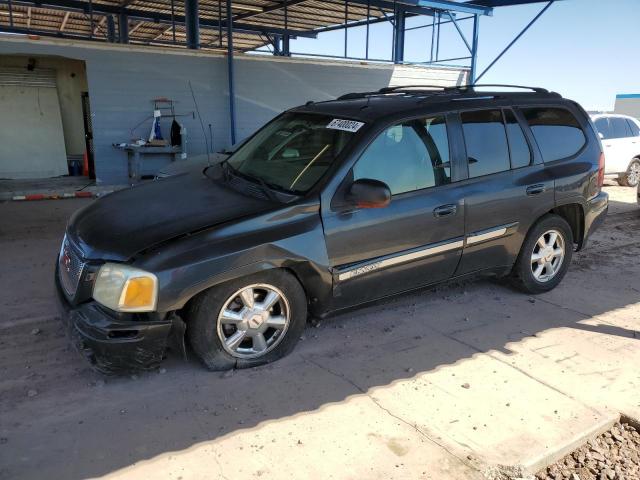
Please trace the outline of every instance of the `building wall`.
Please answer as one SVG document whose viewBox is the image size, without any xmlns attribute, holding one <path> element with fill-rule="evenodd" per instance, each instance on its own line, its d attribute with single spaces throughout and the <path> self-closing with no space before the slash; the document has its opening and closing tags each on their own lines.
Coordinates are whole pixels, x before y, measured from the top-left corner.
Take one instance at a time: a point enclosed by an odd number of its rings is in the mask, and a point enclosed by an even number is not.
<svg viewBox="0 0 640 480">
<path fill-rule="evenodd" d="M 67 155 L 82 155 L 85 149 L 84 129 L 82 112 L 81 93 L 88 90 L 84 62 L 76 60 L 53 57 L 36 57 L 36 69 L 51 69 L 56 71 L 56 79 L 60 113 L 61 115 L 65 146 Z M 26 68 L 30 55 L 3 55 L 4 50 L 0 48 L 0 68 L 6 67 L 13 68 Z M 29 132 L 23 132 L 24 135 L 29 135 Z"/>
<path fill-rule="evenodd" d="M 640 94 L 620 94 L 616 96 L 614 112 L 617 113 L 631 116 L 640 119 Z"/>
<path fill-rule="evenodd" d="M 154 97 L 166 97 L 175 100 L 176 114 L 186 114 L 178 119 L 188 130 L 188 151 L 190 155 L 206 153 L 210 124 L 213 138 L 213 150 L 217 151 L 230 146 L 228 81 L 226 57 L 206 52 L 151 48 L 126 45 L 109 45 L 77 41 L 12 39 L 0 42 L 0 54 L 44 55 L 70 58 L 85 62 L 93 118 L 96 173 L 99 184 L 125 183 L 127 179 L 127 165 L 125 153 L 114 148 L 113 144 L 148 137 Z M 375 90 L 384 86 L 423 83 L 460 84 L 466 81 L 467 70 L 401 66 L 347 62 L 280 58 L 258 55 L 237 55 L 236 60 L 236 100 L 238 141 L 244 138 L 283 110 L 311 100 L 326 100 L 351 91 Z M 163 134 L 168 135 L 169 125 L 167 121 L 163 126 Z M 199 120 L 196 110 L 200 112 L 202 124 Z"/>
</svg>

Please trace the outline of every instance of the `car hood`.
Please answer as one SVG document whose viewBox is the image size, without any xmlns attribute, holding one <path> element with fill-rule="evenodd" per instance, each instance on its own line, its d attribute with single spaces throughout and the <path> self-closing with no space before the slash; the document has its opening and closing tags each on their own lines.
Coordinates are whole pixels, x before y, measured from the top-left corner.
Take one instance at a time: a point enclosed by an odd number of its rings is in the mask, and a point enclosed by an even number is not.
<svg viewBox="0 0 640 480">
<path fill-rule="evenodd" d="M 265 212 L 275 207 L 276 203 L 244 194 L 227 186 L 221 181 L 210 179 L 200 171 L 150 182 L 116 192 L 99 199 L 76 213 L 70 220 L 66 234 L 81 250 L 86 259 L 126 261 L 139 252 L 177 237 L 233 220 Z"/>
</svg>

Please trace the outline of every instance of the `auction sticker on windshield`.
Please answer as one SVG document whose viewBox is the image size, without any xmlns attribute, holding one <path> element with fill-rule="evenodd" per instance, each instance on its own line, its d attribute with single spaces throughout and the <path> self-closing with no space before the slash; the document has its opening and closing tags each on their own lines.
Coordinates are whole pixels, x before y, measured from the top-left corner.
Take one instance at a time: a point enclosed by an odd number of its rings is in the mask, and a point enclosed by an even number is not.
<svg viewBox="0 0 640 480">
<path fill-rule="evenodd" d="M 351 132 L 357 132 L 365 123 L 356 121 L 343 119 L 333 119 L 327 126 L 326 128 L 331 129 L 341 130 Z"/>
</svg>

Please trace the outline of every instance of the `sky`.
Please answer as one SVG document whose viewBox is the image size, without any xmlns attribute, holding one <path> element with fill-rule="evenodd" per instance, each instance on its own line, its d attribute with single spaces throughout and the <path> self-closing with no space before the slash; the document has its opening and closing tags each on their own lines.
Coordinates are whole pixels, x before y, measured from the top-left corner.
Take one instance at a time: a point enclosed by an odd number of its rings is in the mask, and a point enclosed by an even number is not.
<svg viewBox="0 0 640 480">
<path fill-rule="evenodd" d="M 577 101 L 587 110 L 613 110 L 616 93 L 640 93 L 640 36 L 637 31 L 640 18 L 640 0 L 558 0 L 545 13 L 481 80 L 481 83 L 506 83 L 545 87 Z M 545 3 L 496 8 L 492 17 L 481 17 L 479 33 L 478 73 L 482 71 L 541 9 Z M 298 39 L 291 42 L 291 51 L 296 52 L 342 55 L 344 51 L 344 30 L 320 34 L 317 39 Z M 411 62 L 429 61 L 431 33 L 429 27 L 408 31 L 405 38 L 405 60 Z M 391 54 L 392 27 L 386 22 L 370 27 L 370 58 L 390 59 Z M 468 56 L 468 51 L 452 24 L 442 26 L 440 58 Z M 364 57 L 365 28 L 351 28 L 348 34 L 348 55 Z M 407 19 L 407 28 L 431 23 L 430 17 Z M 467 38 L 471 38 L 472 21 L 464 21 L 461 26 Z"/>
</svg>

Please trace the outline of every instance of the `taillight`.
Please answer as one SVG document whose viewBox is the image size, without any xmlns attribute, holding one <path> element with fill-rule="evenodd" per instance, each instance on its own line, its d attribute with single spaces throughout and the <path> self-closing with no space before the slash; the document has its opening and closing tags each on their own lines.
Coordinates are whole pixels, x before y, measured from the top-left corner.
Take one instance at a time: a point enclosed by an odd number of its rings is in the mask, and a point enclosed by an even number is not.
<svg viewBox="0 0 640 480">
<path fill-rule="evenodd" d="M 604 153 L 601 152 L 599 159 L 598 170 L 597 185 L 600 190 L 603 186 L 604 182 L 605 166 L 605 157 Z"/>
</svg>

